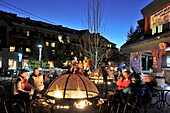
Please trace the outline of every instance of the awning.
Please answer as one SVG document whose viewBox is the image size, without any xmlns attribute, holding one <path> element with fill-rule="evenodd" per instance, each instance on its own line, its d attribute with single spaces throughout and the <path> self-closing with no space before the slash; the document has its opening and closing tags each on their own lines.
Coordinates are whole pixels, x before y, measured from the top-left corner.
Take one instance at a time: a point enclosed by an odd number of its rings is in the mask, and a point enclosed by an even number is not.
<svg viewBox="0 0 170 113">
<path fill-rule="evenodd" d="M 155 37 L 150 39 L 144 40 L 131 44 L 127 45 L 122 47 L 121 50 L 122 51 L 126 53 L 138 52 L 150 50 L 157 49 L 159 49 L 159 43 L 165 42 L 166 44 L 167 42 L 169 47 L 170 45 L 170 32 L 166 33 L 162 34 L 163 35 L 155 36 Z"/>
</svg>

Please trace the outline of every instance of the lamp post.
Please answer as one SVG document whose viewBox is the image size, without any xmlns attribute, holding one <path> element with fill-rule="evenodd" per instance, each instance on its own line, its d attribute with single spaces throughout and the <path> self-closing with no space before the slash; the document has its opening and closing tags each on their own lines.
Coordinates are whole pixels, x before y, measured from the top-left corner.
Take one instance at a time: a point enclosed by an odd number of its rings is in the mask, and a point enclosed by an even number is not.
<svg viewBox="0 0 170 113">
<path fill-rule="evenodd" d="M 42 47 L 44 47 L 40 44 L 38 45 L 39 51 L 39 58 L 40 64 L 41 62 L 41 58 L 42 54 L 41 56 L 42 51 Z M 41 64 L 40 65 L 41 68 Z"/>
</svg>

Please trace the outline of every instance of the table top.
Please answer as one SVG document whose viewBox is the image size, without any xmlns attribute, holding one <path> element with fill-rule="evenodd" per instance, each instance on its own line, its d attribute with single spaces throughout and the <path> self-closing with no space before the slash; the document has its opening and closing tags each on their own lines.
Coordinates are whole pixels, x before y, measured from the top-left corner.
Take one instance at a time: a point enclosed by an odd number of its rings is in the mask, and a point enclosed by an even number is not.
<svg viewBox="0 0 170 113">
<path fill-rule="evenodd" d="M 165 85 L 164 88 L 161 88 L 161 86 L 154 86 L 153 88 L 159 91 L 170 91 L 170 86 L 169 85 Z"/>
</svg>

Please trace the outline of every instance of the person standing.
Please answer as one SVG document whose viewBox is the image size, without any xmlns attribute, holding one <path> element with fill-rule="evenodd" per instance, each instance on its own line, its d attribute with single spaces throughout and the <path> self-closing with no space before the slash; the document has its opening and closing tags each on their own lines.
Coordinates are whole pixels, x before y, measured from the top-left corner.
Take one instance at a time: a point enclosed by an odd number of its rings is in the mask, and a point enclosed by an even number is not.
<svg viewBox="0 0 170 113">
<path fill-rule="evenodd" d="M 81 60 L 80 60 L 78 64 L 78 71 L 82 73 L 83 73 L 83 64 Z"/>
<path fill-rule="evenodd" d="M 35 96 L 40 93 L 42 93 L 42 92 L 44 89 L 44 79 L 43 81 L 44 77 L 43 79 L 43 74 L 41 74 L 39 73 L 39 69 L 38 68 L 34 68 L 34 72 L 30 75 L 29 82 L 35 89 L 35 95 L 33 96 Z"/>
<path fill-rule="evenodd" d="M 90 69 L 91 73 L 93 69 L 93 61 L 90 59 L 88 59 L 88 61 L 87 65 Z"/>
<path fill-rule="evenodd" d="M 85 70 L 87 66 L 88 60 L 86 56 L 85 56 L 83 61 L 84 69 Z"/>
</svg>

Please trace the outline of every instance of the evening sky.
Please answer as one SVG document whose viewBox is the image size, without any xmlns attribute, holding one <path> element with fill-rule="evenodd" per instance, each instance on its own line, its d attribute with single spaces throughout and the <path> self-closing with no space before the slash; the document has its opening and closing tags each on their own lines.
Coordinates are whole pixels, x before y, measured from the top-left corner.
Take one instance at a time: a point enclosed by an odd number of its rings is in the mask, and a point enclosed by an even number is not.
<svg viewBox="0 0 170 113">
<path fill-rule="evenodd" d="M 29 12 L 40 17 L 53 22 L 56 25 L 60 25 L 74 29 L 81 30 L 86 29 L 82 26 L 82 22 L 84 17 L 85 10 L 87 6 L 87 0 L 2 0 L 12 5 Z M 116 44 L 118 48 L 126 42 L 127 37 L 127 33 L 129 30 L 131 26 L 137 27 L 137 21 L 141 19 L 143 19 L 143 17 L 140 10 L 153 1 L 154 0 L 104 0 L 104 21 L 106 25 L 106 31 L 104 36 L 110 41 Z M 10 7 L 10 6 L 1 2 L 0 3 L 0 10 L 2 10 L 8 12 L 16 13 L 18 16 L 23 17 L 29 17 L 34 20 L 41 21 L 45 21 L 37 17 L 28 14 L 18 13 L 23 11 L 16 12 L 15 10 L 13 10 L 8 8 L 4 6 L 6 6 Z"/>
</svg>

